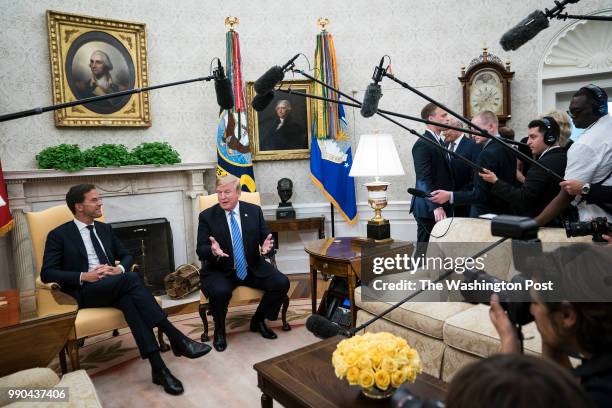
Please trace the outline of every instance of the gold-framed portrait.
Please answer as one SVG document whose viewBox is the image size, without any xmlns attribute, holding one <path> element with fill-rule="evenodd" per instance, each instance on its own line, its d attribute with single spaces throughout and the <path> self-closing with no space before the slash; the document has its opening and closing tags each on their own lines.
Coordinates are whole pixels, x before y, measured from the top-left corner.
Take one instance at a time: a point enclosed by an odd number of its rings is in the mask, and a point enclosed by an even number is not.
<svg viewBox="0 0 612 408">
<path fill-rule="evenodd" d="M 310 157 L 310 139 L 313 118 L 314 106 L 311 99 L 296 95 L 276 91 L 270 104 L 262 112 L 256 112 L 250 104 L 255 96 L 254 82 L 247 82 L 248 116 L 248 129 L 253 161 L 306 159 Z M 280 89 L 289 89 L 312 94 L 314 89 L 314 82 L 310 80 L 281 81 Z"/>
<path fill-rule="evenodd" d="M 145 24 L 71 14 L 47 10 L 47 19 L 53 95 L 53 103 L 57 104 L 74 101 L 80 99 L 148 86 L 146 39 Z M 101 126 L 124 127 L 151 127 L 151 117 L 148 91 L 60 109 L 55 111 L 55 127 L 96 127 Z"/>
</svg>

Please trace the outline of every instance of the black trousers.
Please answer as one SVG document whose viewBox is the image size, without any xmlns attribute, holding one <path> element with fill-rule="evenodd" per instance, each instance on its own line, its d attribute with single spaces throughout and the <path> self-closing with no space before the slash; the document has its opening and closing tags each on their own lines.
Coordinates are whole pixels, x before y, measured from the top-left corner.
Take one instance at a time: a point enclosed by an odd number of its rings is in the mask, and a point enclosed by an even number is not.
<svg viewBox="0 0 612 408">
<path fill-rule="evenodd" d="M 121 310 L 138 346 L 141 357 L 145 358 L 151 353 L 159 350 L 157 341 L 154 335 L 153 330 L 167 315 L 159 306 L 149 290 L 145 288 L 137 274 L 133 272 L 126 272 L 122 274 L 108 276 L 96 282 L 84 282 L 81 288 L 79 308 L 107 307 L 112 306 Z"/>
<path fill-rule="evenodd" d="M 244 281 L 239 280 L 235 273 L 229 276 L 219 274 L 213 279 L 207 281 L 206 285 L 203 285 L 203 289 L 209 300 L 211 312 L 216 324 L 220 322 L 224 322 L 232 295 L 232 291 L 239 286 L 245 286 L 257 289 L 263 290 L 264 294 L 252 320 L 277 320 L 279 312 L 290 285 L 288 277 L 275 269 L 273 273 L 266 277 L 262 278 L 255 277 L 249 269 L 246 277 Z"/>
</svg>

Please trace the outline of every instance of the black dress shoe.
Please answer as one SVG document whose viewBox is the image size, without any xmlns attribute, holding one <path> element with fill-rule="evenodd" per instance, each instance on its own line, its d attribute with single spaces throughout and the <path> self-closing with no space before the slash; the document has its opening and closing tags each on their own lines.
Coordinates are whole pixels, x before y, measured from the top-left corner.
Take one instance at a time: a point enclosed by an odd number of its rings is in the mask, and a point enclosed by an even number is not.
<svg viewBox="0 0 612 408">
<path fill-rule="evenodd" d="M 223 352 L 227 347 L 227 343 L 226 339 L 225 332 L 224 330 L 215 330 L 214 335 L 213 346 L 217 352 Z"/>
<path fill-rule="evenodd" d="M 184 389 L 181 381 L 176 378 L 172 374 L 166 367 L 158 371 L 153 371 L 152 376 L 152 380 L 154 384 L 161 385 L 163 386 L 165 392 L 172 395 L 178 395 L 183 393 Z"/>
<path fill-rule="evenodd" d="M 276 339 L 277 335 L 265 324 L 265 321 L 261 320 L 263 321 L 251 321 L 250 326 L 250 331 L 255 332 L 259 332 L 262 336 L 263 337 L 267 339 Z"/>
<path fill-rule="evenodd" d="M 202 356 L 206 354 L 211 351 L 211 347 L 208 345 L 203 343 L 197 342 L 185 336 L 178 341 L 171 341 L 171 347 L 173 352 L 175 356 L 184 356 L 188 358 L 194 359 Z"/>
</svg>

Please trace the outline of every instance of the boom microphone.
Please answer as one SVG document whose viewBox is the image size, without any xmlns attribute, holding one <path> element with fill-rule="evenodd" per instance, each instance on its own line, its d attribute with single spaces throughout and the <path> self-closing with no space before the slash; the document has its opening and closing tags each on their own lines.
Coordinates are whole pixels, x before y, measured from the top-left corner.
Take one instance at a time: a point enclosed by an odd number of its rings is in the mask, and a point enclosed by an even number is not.
<svg viewBox="0 0 612 408">
<path fill-rule="evenodd" d="M 234 102 L 232 88 L 230 80 L 227 77 L 224 72 L 223 66 L 221 64 L 220 60 L 218 60 L 218 66 L 214 73 L 214 83 L 216 96 L 218 105 L 220 106 L 221 110 L 226 110 L 234 108 Z"/>
<path fill-rule="evenodd" d="M 265 94 L 259 94 L 255 95 L 251 104 L 254 110 L 258 112 L 262 111 L 270 104 L 274 97 L 274 91 L 273 93 L 272 91 Z"/>
<path fill-rule="evenodd" d="M 256 93 L 264 95 L 270 92 L 274 89 L 277 84 L 283 80 L 285 72 L 301 54 L 297 54 L 292 58 L 284 65 L 282 67 L 278 66 L 274 66 L 267 71 L 255 81 L 254 86 Z"/>
<path fill-rule="evenodd" d="M 542 10 L 536 10 L 504 34 L 500 40 L 500 44 L 505 51 L 515 50 L 536 36 L 541 31 L 550 26 L 547 15 Z"/>
<path fill-rule="evenodd" d="M 306 322 L 306 329 L 316 336 L 323 339 L 332 337 L 338 335 L 347 336 L 345 337 L 350 337 L 353 335 L 343 329 L 338 325 L 332 322 L 321 315 L 313 314 L 308 318 Z"/>
<path fill-rule="evenodd" d="M 362 106 L 360 111 L 362 116 L 367 118 L 372 116 L 376 113 L 378 106 L 379 101 L 382 96 L 381 88 L 379 84 L 383 77 L 384 73 L 383 65 L 384 61 L 384 56 L 380 61 L 379 66 L 375 67 L 375 69 L 372 77 L 373 81 L 371 84 L 369 84 L 365 92 Z"/>
</svg>

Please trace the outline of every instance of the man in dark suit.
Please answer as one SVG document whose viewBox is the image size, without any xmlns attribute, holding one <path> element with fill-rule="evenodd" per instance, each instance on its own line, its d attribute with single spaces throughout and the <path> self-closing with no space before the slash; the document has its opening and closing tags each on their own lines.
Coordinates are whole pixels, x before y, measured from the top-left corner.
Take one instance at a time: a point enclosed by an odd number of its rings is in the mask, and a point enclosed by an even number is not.
<svg viewBox="0 0 612 408">
<path fill-rule="evenodd" d="M 475 163 L 481 151 L 481 146 L 467 137 L 460 131 L 449 129 L 443 132 L 447 146 L 447 148 L 468 159 Z M 455 157 L 450 156 L 450 165 L 453 173 L 454 183 L 454 189 L 458 191 L 471 191 L 473 187 L 473 182 L 475 173 L 475 169 Z M 470 210 L 470 206 L 466 205 L 462 206 L 455 206 L 452 210 L 452 215 L 456 217 L 469 217 Z M 455 118 L 450 118 L 449 124 L 456 127 L 463 127 L 463 123 Z"/>
<path fill-rule="evenodd" d="M 133 259 L 114 234 L 111 226 L 93 219 L 101 217 L 102 201 L 93 184 L 81 184 L 71 188 L 66 196 L 66 201 L 75 218 L 51 231 L 47 237 L 41 272 L 42 281 L 48 283 L 54 282 L 60 285 L 62 291 L 74 297 L 78 302 L 80 308 L 112 306 L 121 309 L 136 341 L 141 357 L 149 360 L 152 368 L 152 378 L 154 383 L 163 386 L 166 392 L 175 395 L 183 393 L 183 385 L 168 369 L 161 358 L 157 342 L 153 333 L 153 328 L 158 327 L 168 336 L 174 354 L 178 356 L 183 355 L 189 358 L 196 358 L 208 353 L 211 349 L 208 345 L 193 341 L 176 329 L 167 319 L 167 315 L 159 306 L 149 290 L 144 287 L 136 273 L 129 272 Z M 120 263 L 115 265 L 116 259 Z"/>
<path fill-rule="evenodd" d="M 434 190 L 443 189 L 451 190 L 454 186 L 448 156 L 445 152 L 420 139 L 413 146 L 412 153 L 415 170 L 416 182 L 415 188 L 429 193 Z M 412 197 L 410 211 L 414 216 L 418 225 L 417 234 L 418 242 L 428 242 L 431 230 L 437 222 L 447 217 L 449 207 L 441 204 L 436 204 L 424 198 Z M 440 123 L 447 123 L 448 113 L 430 102 L 421 110 L 421 118 Z M 444 141 L 441 135 L 443 128 L 433 125 L 427 125 L 424 137 L 444 146 Z"/>
<path fill-rule="evenodd" d="M 560 189 L 558 181 L 541 168 L 533 165 L 526 176 L 522 186 L 518 187 L 499 179 L 494 172 L 487 169 L 479 176 L 484 180 L 492 185 L 491 192 L 498 197 L 506 201 L 514 207 L 518 215 L 534 218 L 556 197 Z M 567 159 L 566 150 L 559 145 L 560 127 L 552 117 L 545 117 L 541 119 L 531 121 L 528 126 L 528 138 L 527 143 L 531 151 L 540 163 L 560 176 L 564 176 Z M 546 226 L 558 227 L 562 226 L 558 220 L 553 220 Z"/>
<path fill-rule="evenodd" d="M 239 201 L 241 191 L 239 180 L 231 174 L 217 179 L 216 187 L 219 203 L 201 212 L 199 218 L 197 245 L 197 253 L 202 263 L 201 278 L 201 287 L 204 294 L 208 297 L 215 325 L 213 346 L 218 352 L 226 350 L 225 319 L 233 289 L 241 285 L 263 290 L 264 294 L 250 324 L 250 331 L 259 332 L 265 339 L 276 339 L 276 335 L 266 324 L 264 319 L 276 320 L 282 303 L 289 289 L 289 279 L 263 258 L 273 249 L 273 239 L 269 232 L 260 207 L 256 205 Z"/>
<path fill-rule="evenodd" d="M 470 216 L 474 218 L 486 213 L 503 214 L 513 214 L 513 210 L 509 203 L 491 193 L 491 185 L 476 175 L 474 179 L 474 185 L 471 191 L 453 191 L 439 190 L 432 192 L 431 201 L 438 204 L 444 204 L 450 201 L 453 205 L 471 205 Z M 482 150 L 478 157 L 477 164 L 496 173 L 499 179 L 512 184 L 516 176 L 516 160 L 514 155 L 511 151 L 500 144 L 482 136 L 476 136 L 475 141 L 483 146 Z M 472 119 L 473 123 L 495 137 L 500 137 L 498 133 L 498 119 L 494 112 L 488 111 L 482 111 Z"/>
<path fill-rule="evenodd" d="M 275 107 L 276 119 L 266 130 L 260 137 L 260 150 L 282 150 L 307 149 L 308 145 L 307 130 L 297 122 L 292 114 L 292 108 L 289 100 L 280 100 Z"/>
</svg>

